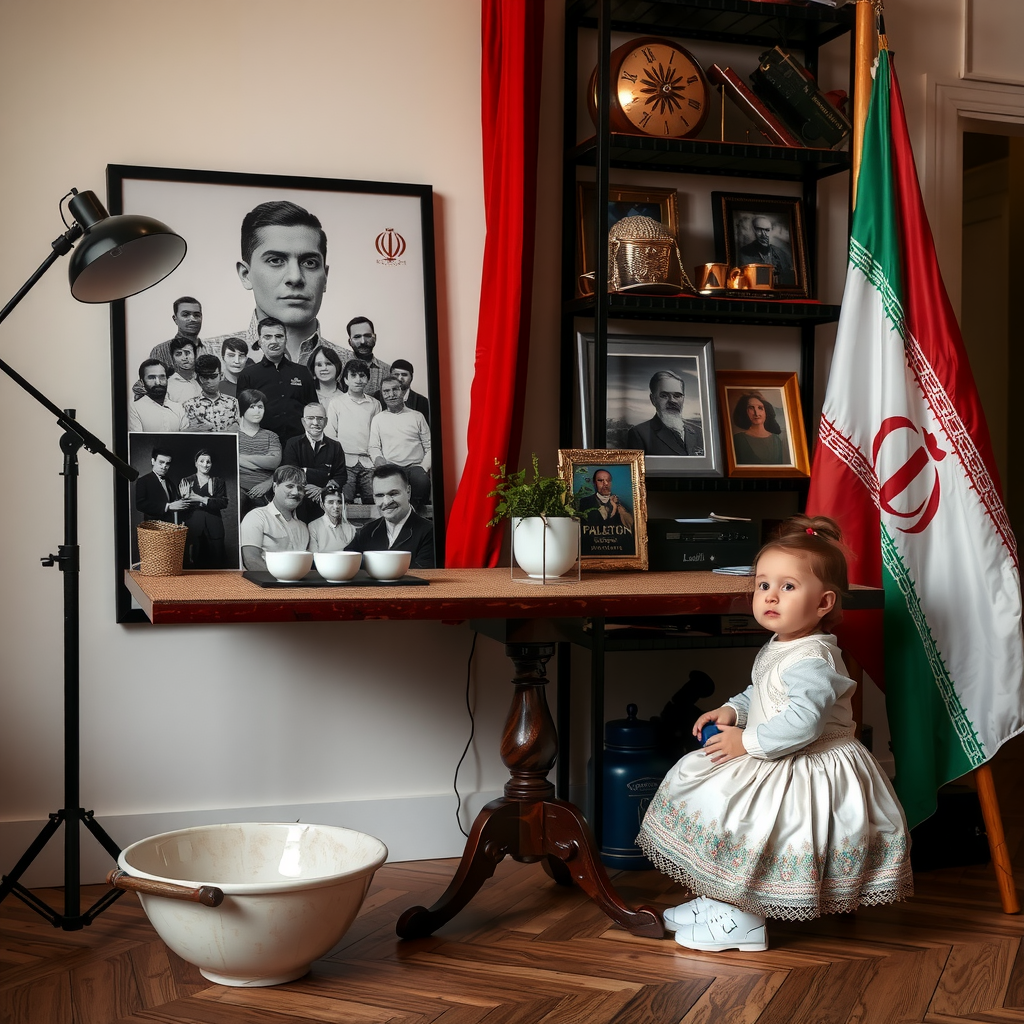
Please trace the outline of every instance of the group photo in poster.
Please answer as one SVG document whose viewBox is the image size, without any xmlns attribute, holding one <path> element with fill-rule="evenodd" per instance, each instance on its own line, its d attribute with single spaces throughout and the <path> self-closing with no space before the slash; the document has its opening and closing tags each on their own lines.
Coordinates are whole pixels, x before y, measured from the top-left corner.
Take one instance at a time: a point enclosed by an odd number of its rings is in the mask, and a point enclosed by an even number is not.
<svg viewBox="0 0 1024 1024">
<path fill-rule="evenodd" d="M 175 483 L 198 473 L 202 488 L 229 481 L 235 490 L 219 513 L 224 529 L 224 551 L 201 552 L 206 568 L 249 568 L 253 544 L 241 544 L 239 536 L 258 537 L 259 552 L 306 539 L 357 550 L 402 547 L 403 540 L 416 540 L 419 569 L 443 565 L 443 506 L 431 191 L 430 186 L 113 166 L 108 167 L 109 206 L 113 213 L 145 211 L 184 237 L 189 248 L 179 268 L 156 286 L 111 307 L 115 390 L 114 433 L 146 476 L 152 473 L 149 438 L 189 435 L 171 446 Z M 120 494 L 116 522 L 119 563 L 137 561 L 138 483 Z M 135 617 L 126 589 L 119 588 L 119 620 Z M 212 454 L 212 469 L 199 471 L 194 453 L 205 446 Z M 165 509 L 164 513 L 200 519 L 194 508 Z M 283 492 L 300 491 L 294 508 Z"/>
</svg>

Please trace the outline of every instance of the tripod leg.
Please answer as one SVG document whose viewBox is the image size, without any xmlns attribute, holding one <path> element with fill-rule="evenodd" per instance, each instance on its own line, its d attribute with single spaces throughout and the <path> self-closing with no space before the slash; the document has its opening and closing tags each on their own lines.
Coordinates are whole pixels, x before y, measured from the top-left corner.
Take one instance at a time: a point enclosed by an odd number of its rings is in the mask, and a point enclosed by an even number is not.
<svg viewBox="0 0 1024 1024">
<path fill-rule="evenodd" d="M 20 884 L 19 879 L 57 831 L 64 820 L 64 810 L 49 814 L 48 821 L 8 875 L 4 875 L 0 880 L 0 903 L 12 892 L 30 905 L 56 925 L 60 915 L 39 900 Z"/>
<path fill-rule="evenodd" d="M 95 819 L 93 811 L 80 810 L 81 819 L 86 827 L 116 862 L 121 853 L 120 847 Z"/>
</svg>

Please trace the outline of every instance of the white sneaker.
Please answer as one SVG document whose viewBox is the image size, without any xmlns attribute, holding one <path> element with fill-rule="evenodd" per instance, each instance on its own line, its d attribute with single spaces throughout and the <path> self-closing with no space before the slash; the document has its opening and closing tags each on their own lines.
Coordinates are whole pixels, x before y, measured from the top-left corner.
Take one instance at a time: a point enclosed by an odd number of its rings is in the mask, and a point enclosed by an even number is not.
<svg viewBox="0 0 1024 1024">
<path fill-rule="evenodd" d="M 701 951 L 719 951 L 733 949 L 744 951 L 762 951 L 768 948 L 765 920 L 763 916 L 745 912 L 726 904 L 720 904 L 718 908 L 710 910 L 704 919 L 677 927 L 674 940 L 685 948 Z"/>
<path fill-rule="evenodd" d="M 728 905 L 704 896 L 697 896 L 696 898 L 683 904 L 668 909 L 663 912 L 663 923 L 666 931 L 675 932 L 681 927 L 703 920 L 711 910 Z"/>
</svg>

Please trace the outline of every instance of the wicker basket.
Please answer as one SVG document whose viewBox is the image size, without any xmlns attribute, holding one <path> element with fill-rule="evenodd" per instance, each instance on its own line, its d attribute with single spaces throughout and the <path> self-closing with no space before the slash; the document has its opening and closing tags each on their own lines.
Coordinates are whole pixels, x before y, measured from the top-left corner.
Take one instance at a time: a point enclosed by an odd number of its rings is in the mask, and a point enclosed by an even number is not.
<svg viewBox="0 0 1024 1024">
<path fill-rule="evenodd" d="M 177 575 L 182 573 L 184 550 L 188 527 L 160 521 L 145 521 L 138 524 L 137 531 L 141 574 L 154 576 L 167 575 Z"/>
</svg>

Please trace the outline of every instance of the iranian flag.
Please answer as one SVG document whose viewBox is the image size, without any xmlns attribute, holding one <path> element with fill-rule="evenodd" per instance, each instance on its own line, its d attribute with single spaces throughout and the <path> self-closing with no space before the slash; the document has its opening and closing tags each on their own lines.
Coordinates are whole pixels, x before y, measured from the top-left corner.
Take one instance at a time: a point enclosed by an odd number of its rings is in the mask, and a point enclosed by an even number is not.
<svg viewBox="0 0 1024 1024">
<path fill-rule="evenodd" d="M 884 625 L 857 631 L 856 612 L 842 641 L 884 687 L 896 769 L 895 786 L 912 827 L 935 812 L 937 788 L 987 762 L 1004 742 L 1024 729 L 1024 656 L 1022 652 L 1021 597 L 1016 545 L 1000 495 L 986 423 L 955 317 L 943 286 L 920 192 L 900 94 L 888 51 L 882 48 L 875 75 L 865 133 L 844 300 L 813 465 L 807 511 L 836 518 L 853 553 L 850 581 L 885 587 Z"/>
</svg>

